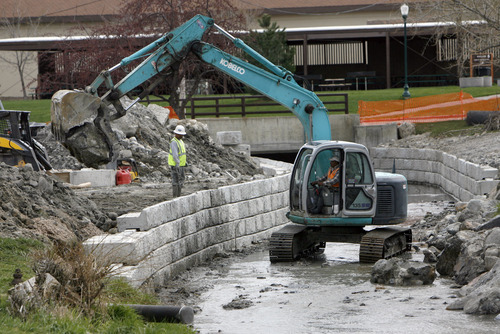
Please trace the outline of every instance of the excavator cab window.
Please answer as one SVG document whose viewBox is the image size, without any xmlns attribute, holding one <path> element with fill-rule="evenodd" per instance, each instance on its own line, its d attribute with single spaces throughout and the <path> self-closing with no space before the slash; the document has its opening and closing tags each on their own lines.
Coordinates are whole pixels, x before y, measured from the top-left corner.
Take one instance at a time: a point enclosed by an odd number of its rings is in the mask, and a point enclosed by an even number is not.
<svg viewBox="0 0 500 334">
<path fill-rule="evenodd" d="M 353 210 L 357 211 L 364 210 L 370 210 L 373 206 L 373 198 L 364 190 L 372 187 L 374 183 L 372 172 L 368 158 L 362 152 L 347 152 L 345 164 L 345 204 L 346 210 Z"/>
<path fill-rule="evenodd" d="M 2 117 L 1 119 L 0 117 L 0 135 L 6 136 L 10 136 L 11 134 L 10 125 L 6 117 Z"/>
<path fill-rule="evenodd" d="M 301 193 L 302 185 L 304 181 L 305 173 L 306 168 L 309 161 L 312 153 L 312 149 L 305 149 L 300 151 L 294 165 L 294 170 L 292 175 L 292 179 L 290 191 L 290 201 L 292 210 L 302 210 L 301 205 Z"/>
<path fill-rule="evenodd" d="M 314 214 L 337 215 L 342 208 L 342 202 L 341 198 L 342 190 L 341 184 L 342 174 L 342 158 L 343 152 L 339 149 L 326 149 L 317 154 L 310 170 L 308 188 L 308 212 Z M 338 160 L 338 172 L 332 167 L 332 159 Z M 328 183 L 335 178 L 339 178 L 337 183 Z M 327 181 L 322 184 L 315 183 L 315 181 Z"/>
</svg>

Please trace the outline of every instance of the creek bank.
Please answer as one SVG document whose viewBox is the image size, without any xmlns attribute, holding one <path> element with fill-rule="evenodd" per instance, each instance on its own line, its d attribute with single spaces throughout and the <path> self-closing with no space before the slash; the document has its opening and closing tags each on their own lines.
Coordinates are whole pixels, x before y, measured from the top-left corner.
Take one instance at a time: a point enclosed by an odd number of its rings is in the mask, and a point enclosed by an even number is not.
<svg viewBox="0 0 500 334">
<path fill-rule="evenodd" d="M 500 216 L 495 216 L 498 205 L 496 201 L 485 199 L 474 199 L 467 203 L 459 202 L 452 208 L 448 207 L 437 216 L 429 215 L 412 226 L 414 232 L 414 239 L 424 256 L 424 262 L 434 264 L 436 272 L 443 277 L 449 277 L 462 288 L 458 294 L 461 299 L 449 307 L 454 310 L 463 309 L 466 314 L 500 314 L 500 289 L 500 277 L 497 273 L 500 265 L 500 227 L 497 227 Z M 405 285 L 405 276 L 386 276 L 384 280 L 374 279 L 377 283 Z M 395 260 L 392 270 L 397 273 L 401 272 L 406 273 L 408 262 Z M 383 267 L 384 263 L 377 264 L 373 269 L 372 277 L 376 273 L 380 276 L 380 270 L 376 271 L 377 267 Z M 418 277 L 422 274 L 414 271 Z"/>
</svg>

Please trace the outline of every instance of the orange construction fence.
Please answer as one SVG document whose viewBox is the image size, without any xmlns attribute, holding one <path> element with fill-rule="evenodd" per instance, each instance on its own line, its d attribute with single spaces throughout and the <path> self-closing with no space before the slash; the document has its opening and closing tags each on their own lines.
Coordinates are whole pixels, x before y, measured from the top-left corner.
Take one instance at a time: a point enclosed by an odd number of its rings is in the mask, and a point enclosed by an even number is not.
<svg viewBox="0 0 500 334">
<path fill-rule="evenodd" d="M 474 98 L 470 94 L 462 92 L 413 98 L 402 100 L 380 101 L 371 102 L 359 101 L 358 105 L 358 109 L 360 116 L 360 123 L 365 125 L 372 124 L 382 124 L 394 122 L 399 123 L 405 122 L 420 123 L 445 121 L 454 120 L 462 120 L 466 118 L 468 111 L 472 110 L 495 111 L 499 111 L 500 98 L 497 96 L 482 98 Z"/>
<path fill-rule="evenodd" d="M 165 106 L 167 107 L 163 107 L 169 110 L 169 113 L 168 118 L 171 119 L 179 119 L 178 115 L 176 113 L 173 108 L 174 107 L 169 106 Z"/>
</svg>

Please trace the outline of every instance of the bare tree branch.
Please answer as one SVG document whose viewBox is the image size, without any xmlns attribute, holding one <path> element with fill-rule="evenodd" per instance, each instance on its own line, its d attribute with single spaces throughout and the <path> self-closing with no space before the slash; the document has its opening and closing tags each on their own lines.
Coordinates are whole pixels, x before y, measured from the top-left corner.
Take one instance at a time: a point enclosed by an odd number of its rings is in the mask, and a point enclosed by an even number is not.
<svg viewBox="0 0 500 334">
<path fill-rule="evenodd" d="M 33 37 L 38 36 L 38 28 L 41 20 L 30 17 L 26 17 L 21 11 L 19 7 L 16 7 L 12 9 L 10 16 L 5 14 L 0 20 L 0 26 L 7 31 L 9 38 L 28 37 Z M 26 51 L 11 51 L 9 55 L 0 55 L 0 59 L 6 63 L 16 67 L 20 80 L 24 99 L 28 99 L 27 90 L 27 85 L 25 75 L 25 68 L 28 63 L 36 61 L 36 55 L 34 52 Z M 3 8 L 4 13 L 8 13 L 7 9 Z M 14 57 L 9 56 L 13 53 Z"/>
<path fill-rule="evenodd" d="M 414 21 L 421 21 L 448 23 L 435 27 L 434 37 L 437 44 L 444 39 L 453 39 L 455 44 L 455 65 L 458 76 L 464 76 L 468 71 L 471 54 L 478 53 L 494 53 L 494 66 L 500 65 L 500 51 L 498 47 L 500 43 L 500 0 L 436 0 L 427 2 L 415 3 L 415 10 Z"/>
</svg>

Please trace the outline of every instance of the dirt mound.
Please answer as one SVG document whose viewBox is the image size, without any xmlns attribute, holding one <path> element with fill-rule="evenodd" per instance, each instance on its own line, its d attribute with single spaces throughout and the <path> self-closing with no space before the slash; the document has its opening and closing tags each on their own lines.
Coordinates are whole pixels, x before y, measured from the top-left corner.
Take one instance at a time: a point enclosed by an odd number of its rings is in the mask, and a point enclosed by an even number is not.
<svg viewBox="0 0 500 334">
<path fill-rule="evenodd" d="M 42 172 L 34 172 L 30 166 L 19 168 L 8 166 L 2 163 L 0 167 L 0 195 L 3 200 L 0 207 L 0 237 L 21 238 L 35 238 L 43 241 L 54 240 L 67 240 L 76 239 L 83 240 L 102 232 L 99 228 L 111 223 L 110 218 L 103 212 L 99 210 L 94 202 L 78 195 L 64 183 L 57 179 Z"/>
<path fill-rule="evenodd" d="M 205 189 L 210 189 L 230 184 L 245 182 L 255 178 L 263 178 L 262 170 L 253 162 L 251 157 L 217 144 L 210 138 L 206 124 L 193 120 L 168 120 L 168 110 L 153 104 L 148 107 L 137 105 L 129 110 L 126 116 L 113 123 L 113 129 L 118 139 L 116 146 L 120 154 L 120 158 L 133 158 L 138 164 L 140 182 L 116 187 L 72 189 L 60 180 L 41 172 L 34 172 L 30 167 L 16 168 L 0 164 L 0 193 L 3 200 L 0 209 L 0 236 L 14 238 L 21 237 L 45 240 L 68 240 L 76 238 L 82 240 L 111 229 L 116 225 L 116 216 L 132 211 L 139 211 L 143 208 L 171 198 L 170 171 L 168 164 L 169 143 L 173 136 L 173 130 L 179 122 L 185 126 L 187 134 L 184 139 L 186 144 L 188 160 L 187 177 L 183 195 Z M 56 169 L 68 169 L 77 170 L 87 167 L 73 156 L 53 135 L 49 126 L 39 130 L 35 137 L 47 150 L 52 166 Z"/>
<path fill-rule="evenodd" d="M 168 155 L 170 142 L 173 137 L 173 130 L 178 123 L 185 126 L 187 134 L 184 138 L 187 151 L 188 171 L 195 178 L 219 177 L 223 174 L 228 180 L 244 176 L 252 176 L 263 173 L 261 169 L 247 156 L 216 144 L 209 135 L 207 124 L 193 120 L 186 120 L 168 119 L 169 112 L 167 108 L 152 104 L 147 107 L 141 104 L 136 104 L 129 109 L 124 117 L 112 122 L 111 126 L 117 141 L 114 146 L 114 151 L 118 152 L 118 158 L 133 158 L 138 163 L 139 173 L 144 182 L 170 182 L 170 170 L 168 164 Z M 57 169 L 65 168 L 78 169 L 85 167 L 84 163 L 93 159 L 85 159 L 82 152 L 74 152 L 80 161 L 73 157 L 70 152 L 59 143 L 50 132 L 50 127 L 40 131 L 36 138 L 49 150 L 52 165 Z M 123 105 L 130 105 L 131 101 L 125 97 L 122 100 Z M 92 151 L 99 150 L 95 146 Z M 107 152 L 100 154 L 106 156 Z"/>
</svg>

